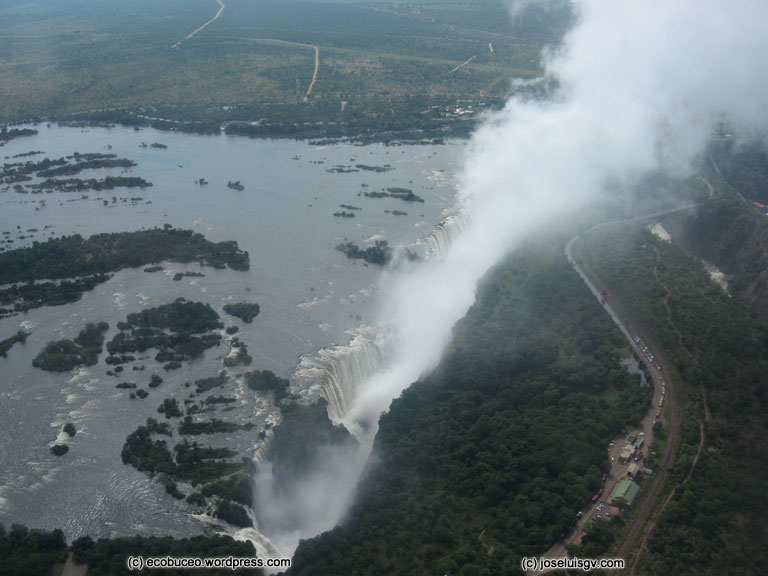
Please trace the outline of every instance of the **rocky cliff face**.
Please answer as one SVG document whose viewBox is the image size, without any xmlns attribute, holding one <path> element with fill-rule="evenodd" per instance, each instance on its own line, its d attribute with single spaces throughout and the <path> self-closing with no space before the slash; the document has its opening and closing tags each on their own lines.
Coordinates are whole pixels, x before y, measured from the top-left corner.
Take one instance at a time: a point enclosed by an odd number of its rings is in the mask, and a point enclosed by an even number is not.
<svg viewBox="0 0 768 576">
<path fill-rule="evenodd" d="M 721 181 L 717 186 L 717 193 L 701 206 L 683 225 L 681 237 L 676 238 L 680 245 L 697 256 L 712 262 L 732 278 L 730 285 L 733 295 L 747 302 L 753 313 L 768 321 L 768 217 L 742 198 L 727 184 Z"/>
</svg>

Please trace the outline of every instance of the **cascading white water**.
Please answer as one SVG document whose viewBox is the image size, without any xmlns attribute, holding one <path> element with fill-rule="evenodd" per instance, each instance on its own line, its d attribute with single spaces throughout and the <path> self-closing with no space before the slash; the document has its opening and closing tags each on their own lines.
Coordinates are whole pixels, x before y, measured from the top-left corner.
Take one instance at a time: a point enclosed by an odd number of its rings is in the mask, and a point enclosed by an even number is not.
<svg viewBox="0 0 768 576">
<path fill-rule="evenodd" d="M 257 516 L 263 514 L 267 523 L 278 518 L 295 518 L 296 524 L 290 529 L 282 528 L 261 533 L 257 523 L 254 528 L 239 532 L 238 537 L 252 539 L 259 549 L 274 557 L 292 553 L 301 538 L 315 535 L 334 526 L 348 505 L 355 486 L 369 455 L 376 429 L 367 419 L 349 419 L 350 409 L 359 393 L 361 385 L 386 369 L 393 356 L 399 334 L 394 328 L 377 325 L 363 325 L 349 332 L 351 339 L 348 345 L 327 348 L 301 358 L 291 383 L 292 393 L 309 403 L 320 397 L 326 399 L 329 418 L 336 424 L 343 424 L 359 441 L 357 449 L 328 447 L 322 459 L 321 469 L 313 470 L 294 486 L 281 486 L 281 490 L 276 490 L 271 461 L 271 443 L 273 436 L 271 428 L 253 457 L 258 472 L 254 480 Z M 422 244 L 427 246 L 426 260 L 439 260 L 451 244 L 469 224 L 468 214 L 461 209 L 447 215 Z M 406 261 L 405 266 L 421 266 Z"/>
<path fill-rule="evenodd" d="M 457 237 L 469 227 L 470 220 L 469 212 L 462 208 L 457 211 L 445 217 L 437 226 L 426 239 L 428 249 L 427 256 L 433 258 L 441 259 L 445 257 L 450 246 Z"/>
<path fill-rule="evenodd" d="M 294 381 L 294 388 L 298 388 L 299 394 L 311 396 L 318 394 L 327 400 L 329 417 L 335 422 L 339 422 L 344 416 L 355 393 L 356 385 L 376 372 L 384 365 L 392 339 L 392 333 L 369 325 L 364 325 L 354 331 L 354 336 L 348 345 L 324 349 L 313 355 L 303 357 L 297 369 Z"/>
<path fill-rule="evenodd" d="M 327 401 L 328 416 L 335 424 L 345 426 L 358 440 L 357 448 L 327 446 L 317 466 L 291 485 L 275 486 L 271 457 L 272 429 L 267 433 L 253 460 L 258 471 L 254 479 L 255 512 L 257 517 L 263 517 L 265 527 L 273 523 L 263 534 L 257 524 L 249 531 L 241 531 L 239 537 L 257 536 L 258 547 L 272 557 L 292 554 L 300 539 L 318 534 L 333 527 L 339 520 L 349 504 L 356 484 L 370 453 L 377 427 L 368 417 L 357 418 L 350 415 L 363 385 L 385 371 L 394 358 L 400 335 L 398 327 L 366 324 L 348 332 L 351 338 L 348 344 L 330 347 L 302 357 L 291 381 L 291 392 L 304 402 L 311 403 L 322 397 Z M 400 252 L 383 276 L 382 286 L 410 270 L 442 260 L 453 242 L 470 226 L 469 213 L 461 208 L 455 208 L 443 213 L 441 221 L 429 235 L 411 248 L 420 247 L 425 261 L 413 263 Z M 293 519 L 290 527 L 280 520 Z"/>
<path fill-rule="evenodd" d="M 256 448 L 252 458 L 253 463 L 257 469 L 259 468 L 270 458 L 272 442 L 274 437 L 274 433 L 272 428 L 265 431 L 264 437 Z"/>
<path fill-rule="evenodd" d="M 348 345 L 324 349 L 313 355 L 303 356 L 294 376 L 294 391 L 300 395 L 311 397 L 317 393 L 327 400 L 329 417 L 336 423 L 343 422 L 360 383 L 365 381 L 382 369 L 385 365 L 396 336 L 391 330 L 365 324 L 351 333 L 355 335 Z M 426 260 L 442 259 L 455 239 L 470 226 L 470 215 L 464 208 L 455 208 L 445 214 L 438 224 L 422 243 L 427 245 Z"/>
</svg>

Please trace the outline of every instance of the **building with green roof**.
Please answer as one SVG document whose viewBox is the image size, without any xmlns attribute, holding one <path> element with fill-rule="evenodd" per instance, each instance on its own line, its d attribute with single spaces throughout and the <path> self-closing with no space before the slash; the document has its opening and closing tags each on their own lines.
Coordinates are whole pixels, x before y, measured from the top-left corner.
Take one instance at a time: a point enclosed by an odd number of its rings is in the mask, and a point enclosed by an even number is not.
<svg viewBox="0 0 768 576">
<path fill-rule="evenodd" d="M 640 489 L 639 485 L 630 480 L 622 480 L 616 484 L 610 495 L 611 501 L 613 504 L 620 505 L 632 506 L 638 496 Z"/>
</svg>

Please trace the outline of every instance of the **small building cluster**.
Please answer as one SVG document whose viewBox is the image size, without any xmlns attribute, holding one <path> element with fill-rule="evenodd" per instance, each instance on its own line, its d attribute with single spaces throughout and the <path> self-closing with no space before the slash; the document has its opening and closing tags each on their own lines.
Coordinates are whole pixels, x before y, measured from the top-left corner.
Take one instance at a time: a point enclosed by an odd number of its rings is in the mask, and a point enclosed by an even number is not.
<svg viewBox="0 0 768 576">
<path fill-rule="evenodd" d="M 453 119 L 467 117 L 474 117 L 482 115 L 486 107 L 486 102 L 475 102 L 467 100 L 457 100 L 456 105 L 447 105 L 439 104 L 430 106 L 421 112 L 422 115 L 428 115 L 434 118 L 451 118 Z"/>
<path fill-rule="evenodd" d="M 631 480 L 622 480 L 617 482 L 610 495 L 611 502 L 615 505 L 632 506 L 639 495 L 640 488 L 638 484 Z"/>
<path fill-rule="evenodd" d="M 637 435 L 632 434 L 628 435 L 624 445 L 621 450 L 619 455 L 620 461 L 624 464 L 628 463 L 633 458 L 635 462 L 639 462 L 643 457 L 641 450 L 645 443 L 645 432 L 641 432 Z"/>
</svg>

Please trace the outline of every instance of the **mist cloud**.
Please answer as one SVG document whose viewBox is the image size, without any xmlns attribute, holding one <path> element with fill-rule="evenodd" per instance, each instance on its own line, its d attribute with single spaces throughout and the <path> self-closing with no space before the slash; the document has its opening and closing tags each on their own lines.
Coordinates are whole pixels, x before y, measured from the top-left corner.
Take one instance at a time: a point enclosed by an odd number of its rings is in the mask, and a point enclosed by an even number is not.
<svg viewBox="0 0 768 576">
<path fill-rule="evenodd" d="M 704 145 L 717 115 L 725 115 L 734 125 L 766 127 L 768 77 L 761 62 L 768 47 L 768 3 L 744 0 L 726 3 L 710 0 L 694 2 L 581 0 L 573 3 L 577 24 L 545 58 L 546 75 L 556 80 L 558 88 L 549 101 L 512 100 L 478 129 L 468 146 L 461 173 L 459 201 L 471 216 L 472 226 L 454 242 L 444 259 L 392 276 L 385 281 L 382 322 L 394 325 L 401 337 L 391 366 L 362 384 L 345 420 L 350 425 L 360 422 L 375 426 L 378 417 L 407 386 L 437 365 L 454 326 L 473 303 L 478 282 L 491 266 L 533 233 L 551 226 L 604 194 L 606 181 L 628 182 L 648 171 L 660 168 L 682 173 Z M 515 4 L 514 13 L 525 7 Z"/>
</svg>

